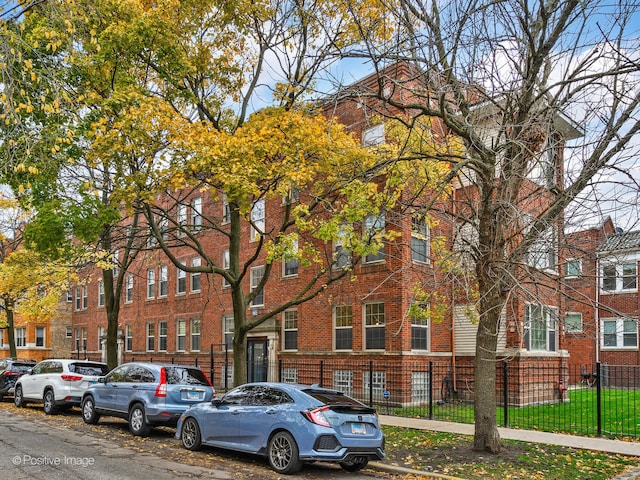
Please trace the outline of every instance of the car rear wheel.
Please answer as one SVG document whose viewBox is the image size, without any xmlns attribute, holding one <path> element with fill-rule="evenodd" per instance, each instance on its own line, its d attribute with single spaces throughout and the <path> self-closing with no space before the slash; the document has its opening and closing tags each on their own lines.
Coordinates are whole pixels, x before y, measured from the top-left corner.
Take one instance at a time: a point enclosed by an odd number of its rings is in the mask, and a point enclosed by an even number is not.
<svg viewBox="0 0 640 480">
<path fill-rule="evenodd" d="M 92 396 L 87 396 L 82 403 L 82 417 L 84 422 L 88 424 L 97 424 L 99 420 L 100 416 L 95 409 L 95 405 L 94 400 Z"/>
<path fill-rule="evenodd" d="M 182 427 L 181 435 L 181 439 L 184 447 L 189 450 L 194 451 L 200 449 L 201 445 L 201 434 L 199 426 L 197 421 L 194 418 L 190 417 L 185 420 L 185 421 Z"/>
<path fill-rule="evenodd" d="M 369 463 L 369 459 L 365 457 L 356 457 L 354 459 L 340 463 L 340 466 L 345 470 L 351 472 L 356 472 L 366 467 Z"/>
<path fill-rule="evenodd" d="M 290 474 L 298 472 L 302 468 L 302 463 L 299 458 L 299 450 L 295 441 L 291 434 L 285 431 L 280 431 L 273 435 L 268 444 L 268 457 L 271 468 L 277 472 L 283 474 Z"/>
<path fill-rule="evenodd" d="M 57 408 L 55 402 L 55 396 L 53 390 L 48 389 L 44 392 L 43 401 L 43 405 L 44 411 L 47 415 L 51 415 L 57 413 Z"/>
<path fill-rule="evenodd" d="M 24 400 L 22 388 L 19 384 L 18 386 L 15 387 L 14 396 L 14 404 L 18 407 L 23 407 L 27 404 Z"/>
<path fill-rule="evenodd" d="M 132 406 L 129 415 L 129 428 L 131 433 L 136 436 L 146 436 L 151 432 L 151 427 L 147 423 L 145 417 L 144 407 L 139 403 Z"/>
</svg>

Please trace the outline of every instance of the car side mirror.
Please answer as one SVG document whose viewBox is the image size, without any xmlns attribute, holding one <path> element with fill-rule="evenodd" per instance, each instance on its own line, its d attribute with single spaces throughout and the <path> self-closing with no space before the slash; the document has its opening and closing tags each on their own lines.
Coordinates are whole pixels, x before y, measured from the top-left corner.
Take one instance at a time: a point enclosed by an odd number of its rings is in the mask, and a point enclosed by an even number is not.
<svg viewBox="0 0 640 480">
<path fill-rule="evenodd" d="M 106 383 L 106 377 L 99 377 L 97 380 L 98 383 L 104 383 L 102 384 Z"/>
<path fill-rule="evenodd" d="M 212 399 L 211 402 L 213 406 L 218 407 L 222 404 L 222 399 L 217 397 L 216 397 Z"/>
</svg>

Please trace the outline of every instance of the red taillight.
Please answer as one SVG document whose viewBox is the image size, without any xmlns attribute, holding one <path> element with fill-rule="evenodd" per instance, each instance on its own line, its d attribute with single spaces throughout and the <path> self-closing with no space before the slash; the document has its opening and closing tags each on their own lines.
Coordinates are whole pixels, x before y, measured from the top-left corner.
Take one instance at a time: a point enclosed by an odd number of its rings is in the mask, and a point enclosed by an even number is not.
<svg viewBox="0 0 640 480">
<path fill-rule="evenodd" d="M 4 375 L 5 376 L 20 375 L 20 372 L 16 371 L 6 371 L 3 373 Z"/>
<path fill-rule="evenodd" d="M 83 379 L 83 377 L 79 375 L 73 375 L 63 374 L 62 376 L 61 374 L 61 379 L 65 381 L 79 381 Z"/>
<path fill-rule="evenodd" d="M 317 424 L 322 426 L 331 427 L 324 414 L 324 411 L 331 409 L 328 405 L 323 407 L 308 411 L 303 412 L 306 418 L 313 423 Z"/>
<path fill-rule="evenodd" d="M 162 367 L 160 373 L 160 382 L 156 390 L 155 395 L 157 397 L 166 397 L 167 393 L 167 389 L 166 372 L 164 367 Z"/>
</svg>

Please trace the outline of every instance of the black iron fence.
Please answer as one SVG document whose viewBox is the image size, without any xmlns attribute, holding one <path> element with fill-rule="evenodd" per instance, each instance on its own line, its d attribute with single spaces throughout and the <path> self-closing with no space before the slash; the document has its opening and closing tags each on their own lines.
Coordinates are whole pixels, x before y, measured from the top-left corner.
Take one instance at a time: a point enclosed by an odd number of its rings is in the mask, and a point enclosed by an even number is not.
<svg viewBox="0 0 640 480">
<path fill-rule="evenodd" d="M 550 363 L 524 364 L 517 362 L 499 361 L 496 365 L 496 413 L 499 426 L 592 436 L 640 438 L 640 366 L 624 366 L 600 364 L 588 368 L 580 367 L 573 368 Z M 264 359 L 250 366 L 249 371 L 260 372 L 265 377 L 248 379 L 310 384 L 339 389 L 386 414 L 467 423 L 474 423 L 475 376 L 473 363 L 457 364 L 424 360 L 392 359 L 381 358 L 373 360 L 334 359 L 318 360 L 296 358 L 279 360 L 276 364 L 267 364 Z M 197 355 L 126 356 L 125 361 L 139 360 L 197 365 L 208 374 L 218 393 L 222 393 L 233 387 L 233 358 L 228 354 L 212 353 Z"/>
</svg>

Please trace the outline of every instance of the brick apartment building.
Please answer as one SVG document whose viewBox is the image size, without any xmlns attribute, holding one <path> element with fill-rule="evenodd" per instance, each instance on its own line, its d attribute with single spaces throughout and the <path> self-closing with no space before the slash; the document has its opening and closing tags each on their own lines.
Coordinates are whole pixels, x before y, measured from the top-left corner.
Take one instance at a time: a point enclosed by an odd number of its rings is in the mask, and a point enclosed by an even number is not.
<svg viewBox="0 0 640 480">
<path fill-rule="evenodd" d="M 567 236 L 567 255 L 565 271 L 567 300 L 565 326 L 566 344 L 571 356 L 571 364 L 579 366 L 584 376 L 594 372 L 596 362 L 613 366 L 640 366 L 640 354 L 638 338 L 638 317 L 640 313 L 640 297 L 638 293 L 638 262 L 640 258 L 640 231 L 624 232 L 615 228 L 611 218 L 606 218 L 601 225 L 572 233 Z"/>
<path fill-rule="evenodd" d="M 312 300 L 286 311 L 251 331 L 248 337 L 249 380 L 315 381 L 305 375 L 302 366 L 305 362 L 333 362 L 325 373 L 328 384 L 351 391 L 356 384 L 372 382 L 381 390 L 389 388 L 389 369 L 402 372 L 408 386 L 398 387 L 410 395 L 426 382 L 427 366 L 431 360 L 453 367 L 473 364 L 477 326 L 472 313 L 475 308 L 456 294 L 433 265 L 431 241 L 442 236 L 451 252 L 456 250 L 456 238 L 463 234 L 445 214 L 435 212 L 437 223 L 431 228 L 417 217 L 386 214 L 386 218 L 366 219 L 374 223 L 383 221 L 384 228 L 396 230 L 399 236 L 376 253 L 363 258 L 351 274 Z M 209 363 L 215 356 L 214 382 L 219 386 L 230 372 L 221 361 L 233 335 L 233 311 L 227 286 L 221 277 L 189 273 L 176 268 L 160 250 L 151 248 L 139 256 L 127 273 L 120 314 L 119 337 L 119 357 L 120 361 L 143 360 Z M 510 299 L 501 322 L 499 352 L 513 363 L 551 367 L 558 373 L 545 387 L 552 399 L 559 380 L 564 377 L 569 356 L 563 330 L 559 323 L 565 308 L 558 275 L 547 275 L 531 282 L 536 285 L 536 294 L 527 296 L 524 290 Z M 100 274 L 88 272 L 90 281 L 73 289 L 73 355 L 94 357 L 104 355 L 104 341 L 107 325 Z M 374 113 L 382 107 L 344 96 L 326 114 L 335 115 L 369 146 L 384 141 L 384 128 Z M 313 272 L 293 261 L 283 259 L 275 275 L 250 307 L 250 315 L 258 315 L 276 305 L 303 285 Z M 436 322 L 412 317 L 408 312 L 415 301 L 414 287 L 416 281 L 426 282 L 426 286 L 446 299 L 444 320 Z M 224 198 L 205 191 L 191 195 L 189 211 L 175 214 L 196 216 L 225 211 Z M 547 251 L 535 260 L 537 268 L 557 267 L 560 227 L 550 230 L 551 239 L 544 239 Z M 201 232 L 201 241 L 224 266 L 227 247 L 216 233 Z M 281 214 L 283 202 L 273 200 L 255 205 L 266 225 Z M 348 366 L 353 362 L 375 362 L 375 370 L 360 378 Z M 177 248 L 174 255 L 185 264 L 196 264 L 202 260 L 188 250 Z M 318 251 L 329 256 L 340 252 L 340 245 L 314 244 Z M 252 286 L 261 278 L 261 266 L 258 260 L 248 279 Z M 357 89 L 377 88 L 373 75 L 357 83 Z M 248 252 L 252 236 L 248 222 L 243 228 Z M 561 168 L 561 153 L 552 156 L 556 169 Z M 402 68 L 394 67 L 393 75 L 404 75 Z M 305 202 L 305 192 L 299 192 L 299 202 Z M 464 382 L 473 385 L 472 373 Z M 456 185 L 461 191 L 468 186 Z"/>
</svg>

